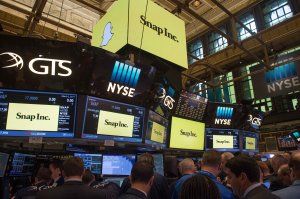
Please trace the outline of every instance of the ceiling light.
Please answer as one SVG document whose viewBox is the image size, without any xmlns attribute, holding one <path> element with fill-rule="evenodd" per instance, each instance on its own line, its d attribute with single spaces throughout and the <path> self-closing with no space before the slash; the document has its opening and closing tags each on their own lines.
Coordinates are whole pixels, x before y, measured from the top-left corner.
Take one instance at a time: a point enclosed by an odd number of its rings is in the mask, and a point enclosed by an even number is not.
<svg viewBox="0 0 300 199">
<path fill-rule="evenodd" d="M 197 8 L 198 7 L 202 4 L 201 3 L 199 0 L 196 0 L 192 2 L 192 5 Z"/>
</svg>

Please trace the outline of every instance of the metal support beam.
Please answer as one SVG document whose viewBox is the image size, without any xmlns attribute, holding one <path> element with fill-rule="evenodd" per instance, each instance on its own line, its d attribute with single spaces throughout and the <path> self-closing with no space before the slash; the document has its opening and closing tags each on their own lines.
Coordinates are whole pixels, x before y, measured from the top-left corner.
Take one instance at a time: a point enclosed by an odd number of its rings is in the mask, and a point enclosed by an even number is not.
<svg viewBox="0 0 300 199">
<path fill-rule="evenodd" d="M 271 69 L 269 63 L 269 58 L 268 56 L 266 43 L 260 39 L 258 35 L 256 34 L 250 29 L 245 25 L 234 15 L 226 8 L 220 3 L 216 0 L 211 0 L 211 1 L 227 14 L 234 19 L 237 23 L 248 31 L 260 44 L 264 46 L 265 62 L 266 62 L 265 66 L 269 69 Z"/>
<path fill-rule="evenodd" d="M 181 73 L 182 75 L 187 77 L 188 79 L 192 79 L 196 81 L 197 83 L 201 83 L 206 85 L 212 88 L 215 86 L 211 84 L 203 81 L 198 78 L 196 78 L 185 73 Z"/>
<path fill-rule="evenodd" d="M 215 71 L 224 75 L 227 73 L 222 69 L 215 67 L 211 64 L 209 63 L 203 63 L 205 62 L 199 63 L 198 61 L 197 65 L 202 65 L 207 67 Z M 197 61 L 201 60 L 199 58 L 193 55 L 188 53 L 188 56 L 192 57 L 192 58 L 197 60 Z M 190 67 L 190 69 L 192 68 L 194 67 Z"/>
<path fill-rule="evenodd" d="M 190 14 L 198 20 L 203 23 L 207 26 L 227 39 L 236 46 L 242 50 L 247 54 L 255 59 L 255 61 L 259 62 L 259 63 L 268 68 L 269 68 L 269 66 L 265 66 L 267 65 L 259 58 L 251 52 L 244 48 L 240 43 L 236 41 L 231 37 L 218 29 L 217 27 L 213 25 L 205 19 L 199 15 L 191 9 L 186 5 L 182 3 L 178 0 L 169 0 L 173 2 L 178 6 L 179 6 L 184 10 Z"/>
</svg>

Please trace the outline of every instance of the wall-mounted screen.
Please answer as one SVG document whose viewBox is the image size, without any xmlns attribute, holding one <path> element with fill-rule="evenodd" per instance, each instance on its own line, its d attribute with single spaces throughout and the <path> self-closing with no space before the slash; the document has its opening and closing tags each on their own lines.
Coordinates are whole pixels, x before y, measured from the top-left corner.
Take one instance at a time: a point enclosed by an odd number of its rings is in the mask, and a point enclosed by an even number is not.
<svg viewBox="0 0 300 199">
<path fill-rule="evenodd" d="M 6 171 L 7 165 L 9 158 L 9 154 L 0 152 L 0 177 L 4 177 Z"/>
<path fill-rule="evenodd" d="M 176 117 L 172 117 L 171 127 L 170 144 L 170 148 L 186 149 L 197 150 L 203 150 L 204 148 L 204 136 L 205 124 L 203 123 L 185 119 Z"/>
<path fill-rule="evenodd" d="M 9 173 L 10 176 L 28 176 L 32 175 L 35 167 L 36 157 L 36 155 L 27 154 L 19 153 L 14 153 L 11 169 Z"/>
<path fill-rule="evenodd" d="M 221 103 L 208 103 L 206 119 L 206 124 L 211 128 L 219 128 L 223 129 L 228 128 L 236 128 L 237 124 L 236 123 L 237 116 L 238 114 L 237 110 L 238 106 L 237 105 Z"/>
<path fill-rule="evenodd" d="M 130 142 L 142 142 L 143 130 L 144 119 L 145 109 L 141 107 L 116 102 L 88 96 L 86 101 L 86 105 L 82 133 L 82 138 L 95 139 L 110 140 Z"/>
<path fill-rule="evenodd" d="M 164 118 L 158 114 L 150 110 L 149 112 L 147 125 L 147 129 L 145 143 L 153 145 L 157 145 L 162 147 L 166 147 L 166 141 L 168 126 L 168 120 Z"/>
<path fill-rule="evenodd" d="M 208 99 L 195 94 L 189 93 L 185 91 L 180 94 L 180 95 L 175 112 L 174 114 L 179 116 L 180 117 L 184 117 L 184 118 L 196 120 L 201 121 L 205 112 L 207 104 Z"/>
<path fill-rule="evenodd" d="M 243 133 L 242 131 L 243 147 L 243 151 L 249 151 L 258 152 L 258 146 L 259 138 L 259 134 L 254 132 L 248 132 L 244 131 Z"/>
<path fill-rule="evenodd" d="M 297 144 L 295 140 L 289 135 L 285 135 L 287 136 L 279 136 L 277 137 L 278 149 L 280 151 L 293 150 L 297 150 Z"/>
<path fill-rule="evenodd" d="M 136 155 L 132 154 L 127 154 L 125 155 L 103 155 L 103 159 L 102 172 L 103 175 L 120 176 L 126 176 L 130 175 L 131 171 L 132 168 L 136 160 Z"/>
<path fill-rule="evenodd" d="M 76 105 L 77 95 L 73 94 L 61 93 L 36 92 L 11 90 L 0 89 L 0 136 L 28 136 L 51 137 L 74 137 L 74 129 L 76 109 Z"/>
<path fill-rule="evenodd" d="M 78 153 L 74 153 L 74 156 L 80 157 L 83 160 L 85 169 L 89 169 L 93 174 L 101 174 L 102 168 L 102 154 L 88 154 Z"/>
<path fill-rule="evenodd" d="M 206 131 L 206 149 L 215 149 L 221 151 L 239 151 L 239 131 L 235 129 L 217 129 L 207 128 Z"/>
</svg>

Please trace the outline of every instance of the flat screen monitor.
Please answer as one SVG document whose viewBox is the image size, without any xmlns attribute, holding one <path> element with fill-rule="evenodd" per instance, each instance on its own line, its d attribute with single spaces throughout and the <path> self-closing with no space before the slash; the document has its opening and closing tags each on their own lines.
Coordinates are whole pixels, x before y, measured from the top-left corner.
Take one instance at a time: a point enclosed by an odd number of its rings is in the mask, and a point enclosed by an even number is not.
<svg viewBox="0 0 300 199">
<path fill-rule="evenodd" d="M 300 143 L 300 131 L 299 130 L 295 130 L 297 131 L 294 131 L 290 134 L 293 139 L 294 137 L 294 140 L 298 143 Z"/>
<path fill-rule="evenodd" d="M 262 157 L 261 160 L 262 161 L 264 162 L 268 160 L 268 158 L 264 157 Z"/>
<path fill-rule="evenodd" d="M 296 150 L 297 150 L 297 144 L 295 140 L 289 135 L 285 135 L 287 136 L 279 136 L 277 137 L 278 149 L 279 151 Z"/>
<path fill-rule="evenodd" d="M 9 173 L 10 176 L 28 176 L 32 175 L 35 167 L 36 157 L 36 155 L 20 153 L 14 153 L 11 169 Z"/>
<path fill-rule="evenodd" d="M 94 139 L 111 140 L 129 142 L 142 142 L 144 119 L 145 109 L 141 107 L 107 100 L 102 99 L 88 96 L 86 102 L 84 121 L 82 133 L 82 138 Z"/>
<path fill-rule="evenodd" d="M 85 169 L 89 169 L 93 174 L 101 174 L 102 168 L 102 154 L 88 154 L 78 153 L 74 153 L 74 156 L 80 157 L 83 160 Z"/>
<path fill-rule="evenodd" d="M 180 117 L 181 117 L 194 120 L 201 121 L 205 112 L 207 104 L 208 99 L 195 94 L 184 91 L 180 95 L 174 114 Z"/>
<path fill-rule="evenodd" d="M 152 154 L 152 155 L 154 159 L 155 171 L 160 174 L 164 176 L 164 161 L 163 154 Z"/>
<path fill-rule="evenodd" d="M 217 129 L 207 128 L 206 131 L 206 149 L 215 149 L 219 151 L 239 151 L 239 131 L 235 129 Z"/>
<path fill-rule="evenodd" d="M 116 176 L 126 176 L 130 175 L 131 171 L 132 168 L 136 160 L 136 155 L 132 154 L 127 154 L 125 155 L 103 155 L 103 159 L 102 172 L 103 175 Z"/>
<path fill-rule="evenodd" d="M 208 103 L 207 109 L 206 122 L 210 129 L 211 128 L 217 128 L 224 129 L 228 128 L 229 129 L 236 128 L 237 124 L 236 125 L 238 113 L 237 108 L 238 110 L 238 105 L 222 103 L 210 103 L 212 102 Z"/>
<path fill-rule="evenodd" d="M 0 177 L 4 177 L 6 170 L 9 158 L 9 154 L 0 152 Z"/>
<path fill-rule="evenodd" d="M 254 132 L 247 132 L 245 130 L 242 134 L 243 144 L 243 151 L 247 151 L 258 152 L 258 146 L 259 138 L 259 134 Z"/>
<path fill-rule="evenodd" d="M 167 147 L 166 146 L 166 140 L 168 129 L 168 120 L 156 113 L 150 110 L 149 113 L 148 118 L 146 135 L 145 142 L 147 144 L 155 145 L 160 146 L 163 148 Z"/>
<path fill-rule="evenodd" d="M 76 108 L 77 95 L 73 94 L 61 93 L 37 92 L 9 90 L 0 89 L 0 136 L 27 136 L 50 137 L 58 137 L 69 138 L 74 137 L 74 131 Z"/>
<path fill-rule="evenodd" d="M 170 148 L 186 149 L 195 150 L 204 150 L 204 138 L 205 124 L 200 122 L 185 119 L 177 117 L 172 117 L 171 127 L 170 144 Z"/>
</svg>

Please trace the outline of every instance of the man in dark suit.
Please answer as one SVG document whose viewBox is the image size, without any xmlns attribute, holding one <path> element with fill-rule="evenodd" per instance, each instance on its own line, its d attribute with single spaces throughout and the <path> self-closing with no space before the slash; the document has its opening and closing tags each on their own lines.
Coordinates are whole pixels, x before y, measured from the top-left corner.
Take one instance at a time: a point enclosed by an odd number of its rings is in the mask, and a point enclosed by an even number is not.
<svg viewBox="0 0 300 199">
<path fill-rule="evenodd" d="M 255 159 L 243 156 L 239 156 L 231 159 L 226 163 L 226 167 L 225 171 L 227 172 L 228 178 L 228 182 L 231 186 L 236 196 L 243 199 L 278 199 L 280 198 L 274 195 L 267 189 L 259 183 L 260 179 L 260 174 L 259 167 Z"/>
<path fill-rule="evenodd" d="M 286 188 L 273 192 L 274 194 L 278 196 L 282 199 L 296 199 L 300 198 L 300 154 L 299 152 L 297 153 L 292 155 L 292 156 L 289 162 L 289 167 L 291 170 L 291 179 L 293 182 L 294 183 L 290 186 Z"/>
<path fill-rule="evenodd" d="M 37 194 L 37 199 L 81 199 L 85 198 L 90 199 L 105 199 L 106 195 L 104 191 L 100 191 L 83 184 L 82 180 L 82 176 L 84 172 L 84 165 L 82 160 L 78 157 L 72 157 L 70 158 L 64 162 L 63 167 L 63 173 L 65 177 L 65 182 L 62 186 L 42 191 Z"/>
<path fill-rule="evenodd" d="M 50 184 L 51 187 L 55 187 L 62 186 L 64 183 L 64 178 L 62 176 L 62 162 L 59 160 L 54 160 L 50 162 L 49 167 L 49 168 L 51 172 L 51 176 L 52 182 Z"/>
<path fill-rule="evenodd" d="M 118 198 L 121 199 L 147 199 L 147 196 L 149 193 L 154 180 L 154 176 L 153 165 L 149 164 L 145 162 L 140 162 L 138 161 L 133 167 L 131 171 L 130 179 L 131 183 L 131 187 L 124 193 Z"/>
<path fill-rule="evenodd" d="M 160 175 L 160 174 L 155 172 L 154 175 L 154 180 L 153 185 L 148 196 L 148 199 L 156 199 L 160 198 L 165 199 L 170 199 L 171 197 L 170 189 L 169 188 L 168 183 L 164 176 Z M 149 164 L 152 165 L 153 168 L 155 168 L 154 161 L 154 159 L 152 155 L 148 153 L 144 153 L 138 157 L 138 162 L 144 162 Z M 131 186 L 129 178 L 125 178 L 122 184 L 121 189 L 121 193 L 125 193 L 130 187 Z"/>
</svg>

